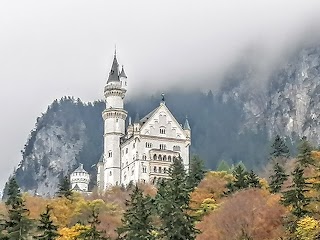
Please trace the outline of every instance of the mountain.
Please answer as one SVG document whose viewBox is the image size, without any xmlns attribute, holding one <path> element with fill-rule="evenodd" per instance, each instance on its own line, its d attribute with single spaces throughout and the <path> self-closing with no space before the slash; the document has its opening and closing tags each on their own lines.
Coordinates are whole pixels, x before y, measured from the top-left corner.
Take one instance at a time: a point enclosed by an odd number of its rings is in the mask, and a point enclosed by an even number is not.
<svg viewBox="0 0 320 240">
<path fill-rule="evenodd" d="M 250 64 L 239 64 L 229 71 L 220 89 L 213 91 L 204 92 L 199 90 L 185 91 L 181 89 L 173 89 L 166 94 L 166 104 L 181 124 L 187 115 L 193 132 L 191 152 L 198 155 L 204 159 L 208 168 L 214 169 L 222 159 L 230 164 L 242 161 L 247 168 L 260 169 L 266 164 L 271 140 L 276 133 L 285 136 L 292 154 L 295 154 L 295 145 L 300 136 L 306 136 L 316 145 L 320 145 L 320 98 L 320 46 L 301 49 L 290 55 L 283 63 L 276 66 L 269 75 L 265 77 L 263 83 L 256 79 L 257 75 Z M 86 104 L 69 96 L 53 102 L 42 116 L 38 118 L 35 128 L 31 133 L 23 151 L 22 159 L 17 169 L 14 173 L 22 189 L 28 191 L 42 195 L 53 195 L 57 187 L 59 178 L 69 173 L 81 162 L 92 177 L 91 188 L 95 183 L 95 165 L 101 156 L 103 147 L 103 124 L 101 114 L 104 108 L 104 103 L 100 101 Z M 125 107 L 131 117 L 138 113 L 142 117 L 156 107 L 160 101 L 160 93 L 152 96 L 143 96 L 127 100 Z"/>
</svg>

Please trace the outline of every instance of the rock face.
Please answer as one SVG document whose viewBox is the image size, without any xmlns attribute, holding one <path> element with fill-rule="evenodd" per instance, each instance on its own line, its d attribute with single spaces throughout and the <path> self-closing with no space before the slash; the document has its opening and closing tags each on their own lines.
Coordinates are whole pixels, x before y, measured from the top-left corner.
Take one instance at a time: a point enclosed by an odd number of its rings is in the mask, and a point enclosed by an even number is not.
<svg viewBox="0 0 320 240">
<path fill-rule="evenodd" d="M 87 105 L 75 100 L 71 98 L 64 98 L 59 101 L 54 101 L 45 114 L 38 118 L 35 129 L 32 131 L 28 141 L 23 152 L 23 159 L 14 174 L 22 190 L 35 194 L 53 196 L 57 189 L 60 179 L 64 176 L 68 174 L 77 167 L 79 162 L 85 162 L 85 166 L 90 169 L 93 174 L 95 170 L 91 168 L 93 162 L 97 161 L 102 152 L 102 134 L 97 134 L 97 128 L 99 132 L 102 128 L 102 121 L 99 122 L 101 112 L 97 115 L 103 104 L 100 102 Z M 94 126 L 95 122 L 90 119 L 91 114 L 96 114 L 97 125 Z M 91 159 L 91 161 L 84 158 L 89 154 Z M 93 155 L 88 153 L 94 151 Z"/>
<path fill-rule="evenodd" d="M 302 50 L 295 55 L 282 66 L 279 66 L 277 70 L 272 74 L 264 89 L 254 89 L 252 84 L 250 84 L 250 77 L 246 76 L 238 81 L 238 85 L 230 90 L 222 92 L 224 99 L 228 99 L 232 98 L 242 104 L 242 107 L 245 118 L 243 127 L 254 129 L 266 128 L 269 136 L 272 136 L 276 133 L 294 138 L 297 136 L 307 136 L 309 140 L 316 144 L 320 143 L 319 133 L 320 128 L 319 124 L 320 104 L 320 47 L 313 47 Z"/>
<path fill-rule="evenodd" d="M 320 144 L 320 46 L 303 49 L 295 53 L 284 63 L 276 67 L 271 74 L 266 77 L 263 87 L 260 87 L 261 83 L 254 81 L 254 76 L 249 66 L 233 69 L 222 87 L 213 94 L 211 91 L 207 94 L 199 91 L 185 92 L 176 91 L 166 94 L 167 104 L 180 123 L 188 115 L 192 133 L 191 153 L 200 155 L 206 162 L 208 168 L 214 169 L 221 160 L 225 160 L 230 164 L 243 161 L 247 168 L 260 168 L 266 163 L 270 138 L 277 134 L 288 137 L 292 150 L 296 141 L 300 136 L 305 136 L 316 145 Z M 91 188 L 95 183 L 95 165 L 101 156 L 103 147 L 103 124 L 101 113 L 104 108 L 104 102 L 99 102 L 84 104 L 79 100 L 64 98 L 59 101 L 54 101 L 45 114 L 37 119 L 36 128 L 32 131 L 23 151 L 22 160 L 14 174 L 23 191 L 51 196 L 56 192 L 60 176 L 71 173 L 81 162 L 91 176 Z M 145 96 L 139 99 L 131 99 L 126 104 L 126 109 L 132 118 L 138 112 L 142 117 L 160 103 L 160 97 Z"/>
</svg>

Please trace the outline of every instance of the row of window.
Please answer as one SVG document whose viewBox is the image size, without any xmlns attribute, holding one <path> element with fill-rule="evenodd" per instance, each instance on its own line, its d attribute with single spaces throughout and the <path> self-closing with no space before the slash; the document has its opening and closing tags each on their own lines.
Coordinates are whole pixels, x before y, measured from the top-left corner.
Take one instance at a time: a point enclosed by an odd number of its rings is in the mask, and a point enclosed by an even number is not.
<svg viewBox="0 0 320 240">
<path fill-rule="evenodd" d="M 153 171 L 155 173 L 167 173 L 167 169 L 165 166 L 164 168 L 160 167 L 156 168 L 158 167 L 154 166 Z"/>
<path fill-rule="evenodd" d="M 158 154 L 160 155 L 154 154 L 153 156 L 153 160 L 164 161 L 168 161 L 170 162 L 176 158 L 174 156 L 173 158 L 169 155 L 168 157 L 165 155 Z"/>
</svg>

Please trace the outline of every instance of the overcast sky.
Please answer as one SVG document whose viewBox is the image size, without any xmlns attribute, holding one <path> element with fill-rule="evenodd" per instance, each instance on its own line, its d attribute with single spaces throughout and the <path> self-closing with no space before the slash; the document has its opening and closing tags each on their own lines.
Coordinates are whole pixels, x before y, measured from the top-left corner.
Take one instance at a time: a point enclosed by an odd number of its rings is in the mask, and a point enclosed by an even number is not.
<svg viewBox="0 0 320 240">
<path fill-rule="evenodd" d="M 135 95 L 141 92 L 164 91 L 173 86 L 213 88 L 219 84 L 219 80 L 228 67 L 244 55 L 247 49 L 259 49 L 259 58 L 263 66 L 273 66 L 279 56 L 298 44 L 302 39 L 311 39 L 320 29 L 320 1 L 266 0 L 176 1 L 154 1 L 146 0 L 142 1 L 72 0 L 56 0 L 52 1 L 42 0 L 0 0 L 0 77 L 1 85 L 0 164 L 0 186 L 4 184 L 9 175 L 21 159 L 20 151 L 23 147 L 30 131 L 34 126 L 36 119 L 54 99 L 67 95 L 78 97 L 85 101 L 101 99 L 106 76 L 110 68 L 116 43 L 119 63 L 124 64 L 130 85 L 129 94 Z"/>
</svg>

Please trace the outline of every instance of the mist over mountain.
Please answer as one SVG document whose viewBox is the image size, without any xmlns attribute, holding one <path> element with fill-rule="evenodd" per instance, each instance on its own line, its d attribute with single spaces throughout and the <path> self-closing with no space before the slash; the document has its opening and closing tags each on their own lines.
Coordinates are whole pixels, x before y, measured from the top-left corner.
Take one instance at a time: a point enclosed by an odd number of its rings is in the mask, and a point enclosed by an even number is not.
<svg viewBox="0 0 320 240">
<path fill-rule="evenodd" d="M 214 169 L 222 159 L 232 164 L 241 161 L 249 168 L 257 170 L 263 168 L 266 163 L 271 140 L 276 133 L 286 137 L 287 142 L 293 154 L 297 139 L 302 136 L 306 136 L 316 145 L 320 144 L 320 100 L 320 46 L 313 46 L 298 50 L 288 56 L 287 60 L 275 67 L 273 72 L 265 76 L 266 81 L 259 85 L 254 79 L 257 75 L 252 65 L 243 63 L 235 64 L 225 76 L 220 89 L 213 91 L 209 90 L 205 91 L 195 89 L 187 91 L 183 88 L 176 88 L 166 92 L 166 104 L 181 124 L 187 115 L 192 131 L 192 140 L 191 153 L 204 159 L 207 168 Z M 39 117 L 22 152 L 22 160 L 14 173 L 22 189 L 28 191 L 42 195 L 53 195 L 56 190 L 59 178 L 71 172 L 81 162 L 91 175 L 91 188 L 95 183 L 95 165 L 101 156 L 103 147 L 103 124 L 101 113 L 105 107 L 103 102 L 84 103 L 79 99 L 65 97 L 55 101 L 48 107 L 46 112 Z M 160 103 L 160 92 L 152 95 L 143 95 L 139 97 L 132 97 L 125 103 L 125 108 L 133 119 L 137 112 L 142 117 L 155 108 Z"/>
</svg>

